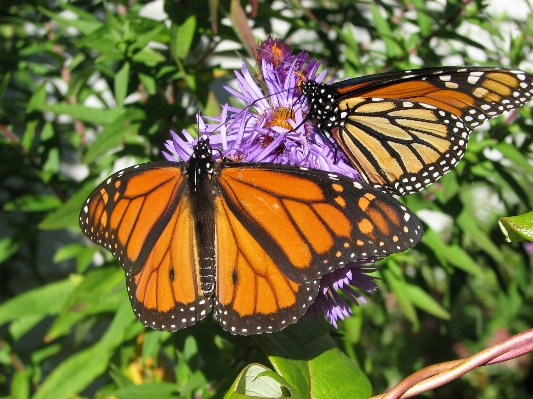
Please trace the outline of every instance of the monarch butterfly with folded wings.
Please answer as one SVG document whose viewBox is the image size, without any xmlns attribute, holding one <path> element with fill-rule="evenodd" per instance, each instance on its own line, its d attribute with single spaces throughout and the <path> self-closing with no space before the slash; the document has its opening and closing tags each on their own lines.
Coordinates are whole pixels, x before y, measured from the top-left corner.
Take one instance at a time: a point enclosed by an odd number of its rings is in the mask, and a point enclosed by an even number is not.
<svg viewBox="0 0 533 399">
<path fill-rule="evenodd" d="M 350 262 L 402 251 L 416 244 L 422 236 L 422 227 L 416 216 L 398 201 L 384 193 L 340 175 L 305 168 L 262 163 L 215 162 L 209 140 L 200 139 L 187 163 L 159 162 L 134 166 L 115 173 L 98 186 L 90 195 L 81 210 L 79 222 L 83 233 L 97 244 L 111 251 L 126 272 L 127 289 L 134 312 L 143 325 L 171 332 L 186 327 L 205 317 L 214 308 L 216 317 L 225 330 L 240 335 L 278 331 L 299 319 L 317 296 L 320 277 Z"/>
<path fill-rule="evenodd" d="M 365 181 L 398 195 L 404 195 L 420 191 L 454 168 L 465 153 L 470 132 L 486 120 L 526 104 L 531 98 L 533 90 L 533 75 L 520 70 L 485 67 L 441 67 L 379 74 L 350 79 L 332 84 L 319 84 L 311 80 L 301 82 L 302 92 L 307 99 L 309 108 L 307 117 L 315 122 L 320 129 L 329 131 Z"/>
</svg>

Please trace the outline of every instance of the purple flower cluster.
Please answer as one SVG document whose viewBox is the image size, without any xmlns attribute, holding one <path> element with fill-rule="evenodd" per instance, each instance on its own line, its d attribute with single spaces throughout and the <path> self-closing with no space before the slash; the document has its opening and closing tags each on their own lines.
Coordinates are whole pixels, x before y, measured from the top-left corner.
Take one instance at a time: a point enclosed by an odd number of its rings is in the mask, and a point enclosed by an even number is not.
<svg viewBox="0 0 533 399">
<path fill-rule="evenodd" d="M 208 135 L 211 146 L 220 150 L 215 153 L 215 158 L 226 158 L 239 162 L 268 162 L 313 168 L 338 173 L 357 179 L 358 174 L 341 152 L 335 150 L 312 121 L 306 120 L 307 104 L 303 101 L 299 86 L 302 79 L 322 82 L 327 72 L 318 73 L 320 62 L 314 59 L 308 60 L 308 54 L 304 52 L 292 56 L 289 46 L 282 41 L 269 38 L 258 49 L 262 80 L 258 84 L 244 62 L 241 72 L 235 71 L 239 90 L 225 87 L 228 92 L 245 103 L 245 108 L 240 108 L 224 105 L 220 116 L 197 117 L 199 134 Z M 338 319 L 350 316 L 351 308 L 337 290 L 341 291 L 352 303 L 367 302 L 354 287 L 369 292 L 376 291 L 375 277 L 366 275 L 378 269 L 374 265 L 368 266 L 375 259 L 365 259 L 345 266 L 322 278 L 319 295 L 309 310 L 318 316 L 321 310 L 336 328 Z M 167 151 L 162 152 L 169 161 L 188 160 L 197 141 L 184 129 L 182 137 L 171 131 L 172 139 L 165 143 Z"/>
</svg>

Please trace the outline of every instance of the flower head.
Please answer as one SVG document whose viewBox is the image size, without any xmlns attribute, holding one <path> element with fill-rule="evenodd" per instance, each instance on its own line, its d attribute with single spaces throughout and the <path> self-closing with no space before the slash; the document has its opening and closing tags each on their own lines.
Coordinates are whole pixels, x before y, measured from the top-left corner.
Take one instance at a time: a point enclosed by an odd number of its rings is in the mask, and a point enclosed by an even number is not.
<svg viewBox="0 0 533 399">
<path fill-rule="evenodd" d="M 276 66 L 261 58 L 265 92 L 254 79 L 244 62 L 241 72 L 235 71 L 239 91 L 226 86 L 227 91 L 247 105 L 242 109 L 224 105 L 220 116 L 198 118 L 198 128 L 200 133 L 210 136 L 210 142 L 213 147 L 220 149 L 221 154 L 215 154 L 216 158 L 223 157 L 242 162 L 269 162 L 307 167 L 340 173 L 356 179 L 358 174 L 341 152 L 337 151 L 314 124 L 306 120 L 307 106 L 302 100 L 298 85 L 302 77 L 320 82 L 324 79 L 325 71 L 317 75 L 319 62 L 313 59 L 301 70 L 308 57 L 304 52 L 296 56 L 288 55 Z M 165 157 L 170 160 L 180 159 L 187 160 L 196 142 L 188 133 L 183 132 L 183 138 L 172 132 L 172 140 L 167 141 Z"/>
</svg>

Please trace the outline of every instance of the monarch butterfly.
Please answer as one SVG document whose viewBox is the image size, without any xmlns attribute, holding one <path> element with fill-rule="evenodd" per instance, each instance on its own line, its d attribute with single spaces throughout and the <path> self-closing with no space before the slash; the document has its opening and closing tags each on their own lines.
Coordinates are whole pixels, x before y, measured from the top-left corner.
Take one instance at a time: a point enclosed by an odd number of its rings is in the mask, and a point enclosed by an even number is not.
<svg viewBox="0 0 533 399">
<path fill-rule="evenodd" d="M 322 84 L 309 80 L 301 82 L 301 89 L 308 101 L 309 110 L 307 117 L 315 122 L 320 129 L 328 130 L 366 182 L 375 186 L 382 186 L 394 194 L 401 195 L 417 192 L 429 185 L 454 168 L 465 153 L 470 132 L 486 120 L 523 105 L 530 101 L 533 90 L 533 75 L 520 70 L 484 67 L 443 67 L 386 73 L 345 80 L 330 85 Z"/>
<path fill-rule="evenodd" d="M 96 188 L 87 199 L 80 214 L 79 223 L 84 234 L 97 244 L 111 251 L 126 272 L 127 288 L 134 313 L 145 326 L 168 331 L 176 331 L 204 318 L 214 306 L 216 317 L 225 330 L 240 335 L 277 331 L 298 320 L 316 297 L 321 276 L 351 261 L 403 251 L 417 243 L 422 236 L 422 227 L 416 216 L 394 198 L 343 176 L 306 168 L 260 163 L 215 162 L 209 140 L 200 139 L 187 163 L 159 162 L 134 166 L 115 173 Z"/>
</svg>

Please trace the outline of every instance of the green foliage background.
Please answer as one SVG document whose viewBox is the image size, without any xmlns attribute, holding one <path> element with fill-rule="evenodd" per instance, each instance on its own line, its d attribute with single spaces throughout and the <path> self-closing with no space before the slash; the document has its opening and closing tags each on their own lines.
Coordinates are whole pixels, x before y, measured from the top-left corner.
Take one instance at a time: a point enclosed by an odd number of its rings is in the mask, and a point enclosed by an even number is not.
<svg viewBox="0 0 533 399">
<path fill-rule="evenodd" d="M 232 83 L 233 71 L 269 32 L 286 39 L 295 50 L 304 50 L 323 61 L 331 76 L 352 77 L 378 72 L 444 65 L 480 65 L 521 67 L 531 72 L 533 20 L 529 14 L 519 20 L 486 12 L 490 1 L 452 1 L 394 0 L 375 2 L 337 0 L 306 2 L 289 1 L 165 1 L 157 20 L 146 15 L 148 1 L 5 1 L 0 12 L 0 397 L 27 398 L 115 397 L 120 398 L 222 398 L 242 369 L 255 361 L 282 371 L 284 359 L 273 357 L 269 342 L 236 336 L 224 332 L 212 318 L 173 334 L 145 329 L 133 316 L 126 293 L 123 270 L 107 252 L 89 243 L 81 234 L 77 220 L 81 204 L 91 190 L 114 170 L 133 164 L 162 159 L 160 151 L 171 130 L 196 127 L 195 114 L 215 115 L 227 98 L 220 86 Z M 380 289 L 337 330 L 329 330 L 336 343 L 366 374 L 378 394 L 423 366 L 472 354 L 533 325 L 533 290 L 531 260 L 523 245 L 506 243 L 497 225 L 497 217 L 529 212 L 533 202 L 532 108 L 524 107 L 474 131 L 465 157 L 457 169 L 421 193 L 403 199 L 428 225 L 422 242 L 414 249 L 382 261 Z M 484 367 L 427 395 L 436 398 L 531 398 L 533 391 L 530 356 L 499 365 Z M 368 397 L 368 391 L 358 391 L 362 382 L 342 373 L 315 385 L 314 397 L 334 397 L 343 390 L 330 383 L 341 381 L 354 390 L 343 397 Z M 334 364 L 343 370 L 350 367 L 332 360 L 332 343 L 323 340 L 319 368 Z"/>
</svg>

